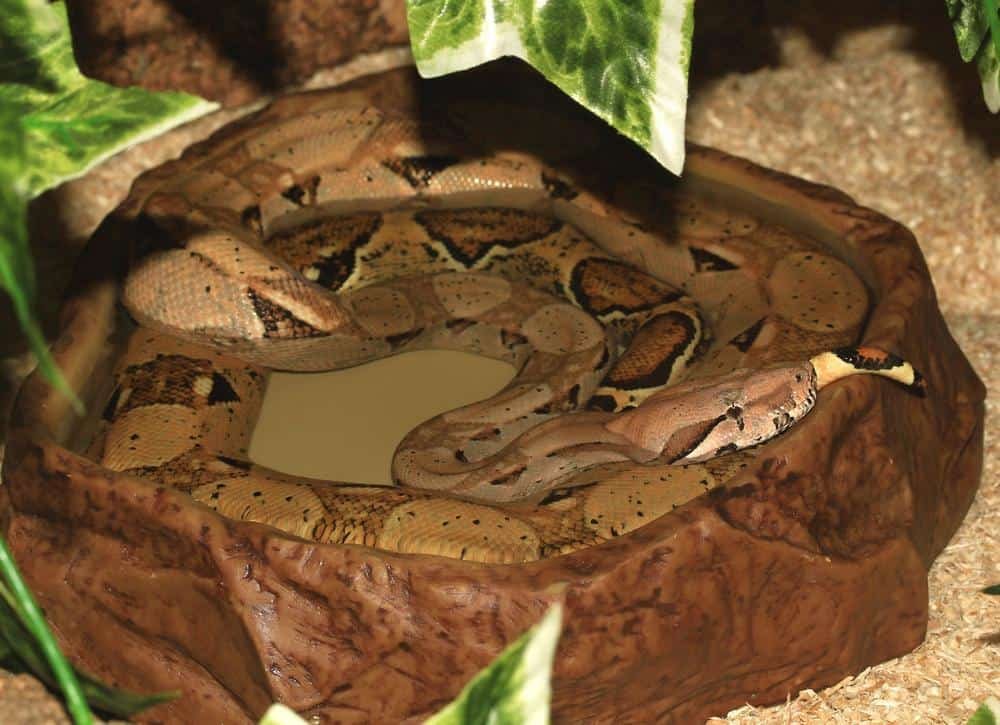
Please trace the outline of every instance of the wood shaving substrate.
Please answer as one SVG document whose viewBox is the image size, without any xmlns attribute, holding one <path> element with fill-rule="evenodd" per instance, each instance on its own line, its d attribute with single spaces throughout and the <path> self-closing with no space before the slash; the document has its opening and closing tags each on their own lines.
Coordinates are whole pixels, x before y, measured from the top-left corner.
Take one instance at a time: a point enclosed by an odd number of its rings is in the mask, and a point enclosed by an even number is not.
<svg viewBox="0 0 1000 725">
<path fill-rule="evenodd" d="M 1000 286 L 998 200 L 1000 165 L 990 157 L 988 138 L 978 127 L 1000 134 L 1000 119 L 987 119 L 980 99 L 957 98 L 954 83 L 935 62 L 911 53 L 881 47 L 878 55 L 832 62 L 822 58 L 785 68 L 725 77 L 700 85 L 689 107 L 688 138 L 805 178 L 841 188 L 863 204 L 879 209 L 910 227 L 920 241 L 935 280 L 942 307 L 952 331 L 991 391 L 1000 388 L 1000 311 L 995 310 Z M 999 407 L 994 392 L 988 400 L 986 465 L 980 491 L 965 523 L 930 571 L 930 620 L 926 642 L 910 655 L 869 669 L 819 693 L 807 690 L 780 706 L 768 708 L 743 707 L 711 723 L 963 723 L 985 697 L 1000 693 L 1000 599 L 979 593 L 982 586 L 1000 582 L 1000 468 L 997 464 Z M 38 201 L 33 217 L 53 219 L 62 230 L 60 243 L 35 250 L 42 280 L 64 280 L 74 253 L 102 216 L 124 195 L 129 181 L 140 171 L 177 154 L 186 144 L 235 116 L 228 112 L 211 116 L 169 136 L 124 153 L 85 178 L 69 183 Z M 4 723 L 68 722 L 57 709 L 38 705 L 36 688 L 14 708 L 0 707 Z M 23 678 L 0 672 L 0 702 L 11 705 L 22 697 Z M 9 386 L 24 374 L 29 364 L 21 357 L 3 360 Z M 975 74 L 970 65 L 960 71 Z"/>
<path fill-rule="evenodd" d="M 953 334 L 988 388 L 985 464 L 980 491 L 960 529 L 930 571 L 930 617 L 926 641 L 911 654 L 866 670 L 818 693 L 806 690 L 783 706 L 767 708 L 744 707 L 710 723 L 768 724 L 793 723 L 963 723 L 986 697 L 1000 693 L 1000 598 L 981 594 L 982 587 L 1000 582 L 1000 467 L 997 462 L 1000 413 L 996 391 L 1000 388 L 1000 263 L 1000 163 L 989 152 L 1000 140 L 1000 117 L 989 118 L 980 98 L 955 99 L 956 89 L 939 65 L 906 52 L 892 51 L 878 57 L 725 77 L 702 89 L 689 108 L 688 138 L 814 181 L 838 187 L 864 205 L 878 209 L 908 226 L 915 233 L 930 266 L 942 310 Z"/>
</svg>

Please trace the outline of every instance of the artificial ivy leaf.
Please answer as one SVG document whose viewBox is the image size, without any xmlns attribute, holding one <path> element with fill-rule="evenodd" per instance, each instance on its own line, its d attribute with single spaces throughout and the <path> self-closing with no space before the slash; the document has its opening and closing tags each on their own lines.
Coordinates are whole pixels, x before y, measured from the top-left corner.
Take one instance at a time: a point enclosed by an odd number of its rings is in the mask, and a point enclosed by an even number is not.
<svg viewBox="0 0 1000 725">
<path fill-rule="evenodd" d="M 65 73 L 60 70 L 66 66 L 66 50 L 72 56 L 72 50 L 62 26 L 63 22 L 58 10 L 43 0 L 21 0 L 14 2 L 4 0 L 0 5 L 0 36 L 4 41 L 0 46 L 0 78 L 5 85 L 17 83 L 36 88 L 43 92 L 55 92 L 66 79 Z"/>
<path fill-rule="evenodd" d="M 216 104 L 183 93 L 156 93 L 134 88 L 122 89 L 89 79 L 80 73 L 74 60 L 65 7 L 62 2 L 51 3 L 44 0 L 0 0 L 0 67 L 0 105 L 19 110 L 26 143 L 26 192 L 31 196 L 80 174 L 122 148 L 160 133 L 215 108 Z"/>
<path fill-rule="evenodd" d="M 976 59 L 978 71 L 981 79 L 985 103 L 991 112 L 996 113 L 1000 112 L 1000 48 L 1000 29 L 992 32 L 992 36 L 996 42 L 984 44 Z"/>
<path fill-rule="evenodd" d="M 551 669 L 561 626 L 561 606 L 557 604 L 550 609 L 540 622 L 507 648 L 469 683 L 454 701 L 426 721 L 424 725 L 546 725 L 549 721 L 549 708 L 551 696 Z M 306 725 L 306 721 L 287 706 L 276 703 L 269 708 L 257 725 Z"/>
<path fill-rule="evenodd" d="M 158 135 L 190 119 L 204 114 L 211 104 L 184 94 L 167 92 L 153 93 L 137 88 L 119 88 L 96 82 L 88 82 L 53 99 L 45 108 L 29 114 L 23 120 L 29 157 L 25 180 L 29 193 L 35 195 L 64 181 L 80 175 L 93 166 L 127 146 Z"/>
<path fill-rule="evenodd" d="M 988 108 L 994 113 L 1000 112 L 1000 19 L 998 15 L 997 0 L 945 0 L 949 18 L 952 22 L 960 54 L 965 62 L 975 61 L 982 83 L 984 99 Z"/>
<path fill-rule="evenodd" d="M 34 302 L 35 284 L 33 267 L 28 249 L 26 212 L 27 196 L 24 180 L 26 164 L 25 160 L 24 137 L 17 112 L 8 107 L 0 106 L 0 184 L 0 287 L 7 288 L 8 282 L 15 282 L 27 305 Z"/>
<path fill-rule="evenodd" d="M 548 0 L 542 4 L 532 0 L 409 0 L 407 4 L 411 43 L 418 70 L 426 78 L 462 70 L 505 55 L 525 59 L 562 90 L 651 153 L 657 160 L 676 174 L 682 170 L 684 155 L 683 139 L 691 35 L 693 28 L 693 0 Z"/>
<path fill-rule="evenodd" d="M 61 374 L 50 354 L 43 334 L 33 313 L 36 286 L 27 233 L 27 206 L 28 198 L 25 188 L 24 170 L 26 165 L 23 137 L 16 112 L 12 108 L 0 107 L 0 288 L 8 293 L 16 316 L 43 373 L 73 404 L 77 410 L 83 410 L 81 405 Z"/>
<path fill-rule="evenodd" d="M 1000 699 L 989 697 L 973 714 L 965 725 L 998 725 L 1000 722 Z"/>
<path fill-rule="evenodd" d="M 985 4 L 982 0 L 949 0 L 948 5 L 949 16 L 952 22 L 960 54 L 964 61 L 969 62 L 975 57 L 989 29 Z"/>
<path fill-rule="evenodd" d="M 153 93 L 137 89 L 118 89 L 82 76 L 75 63 L 64 3 L 44 0 L 0 0 L 0 287 L 10 295 L 16 316 L 44 375 L 79 405 L 55 366 L 33 313 L 35 286 L 27 240 L 26 207 L 29 200 L 46 189 L 77 176 L 117 151 L 211 110 L 217 105 L 180 93 Z"/>
<path fill-rule="evenodd" d="M 426 725 L 546 725 L 549 721 L 552 664 L 561 628 L 562 607 L 556 603 L 541 621 L 507 648 L 485 669 L 470 682 L 453 702 L 426 721 Z"/>
<path fill-rule="evenodd" d="M 257 725 L 308 725 L 307 721 L 300 717 L 297 713 L 286 706 L 279 703 L 276 703 L 271 705 Z"/>
</svg>

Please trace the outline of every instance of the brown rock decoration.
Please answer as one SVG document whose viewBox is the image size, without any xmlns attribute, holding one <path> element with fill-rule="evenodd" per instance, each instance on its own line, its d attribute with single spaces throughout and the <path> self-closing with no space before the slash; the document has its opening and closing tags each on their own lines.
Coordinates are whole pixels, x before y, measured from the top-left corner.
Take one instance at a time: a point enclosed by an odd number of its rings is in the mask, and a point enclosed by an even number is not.
<svg viewBox="0 0 1000 725">
<path fill-rule="evenodd" d="M 182 90 L 228 105 L 242 104 L 256 97 L 303 82 L 319 70 L 336 66 L 363 54 L 398 45 L 404 53 L 409 44 L 404 0 L 193 0 L 67 0 L 67 5 L 77 61 L 84 74 L 120 86 L 138 85 L 153 90 Z"/>
<path fill-rule="evenodd" d="M 873 303 L 860 341 L 896 352 L 915 362 L 930 382 L 932 392 L 922 400 L 883 380 L 857 376 L 824 390 L 813 412 L 716 488 L 614 540 L 527 564 L 488 565 L 346 545 L 317 545 L 266 526 L 225 519 L 178 492 L 103 469 L 82 455 L 93 429 L 72 419 L 65 402 L 36 375 L 27 380 L 17 402 L 3 470 L 4 533 L 67 651 L 77 664 L 119 686 L 145 691 L 180 688 L 184 696 L 145 715 L 149 722 L 248 722 L 276 699 L 323 722 L 415 722 L 443 706 L 481 668 L 558 600 L 565 602 L 565 623 L 554 670 L 554 717 L 560 722 L 694 722 L 744 703 L 771 704 L 804 687 L 821 688 L 873 664 L 906 653 L 922 641 L 927 623 L 927 568 L 952 534 L 973 498 L 982 463 L 984 389 L 945 327 L 921 253 L 907 229 L 835 192 L 708 149 L 693 147 L 681 186 L 741 209 L 753 219 L 778 219 L 830 247 L 831 278 L 848 266 L 864 279 Z M 128 207 L 107 220 L 84 254 L 54 352 L 72 384 L 95 409 L 109 395 L 110 369 L 132 325 L 117 308 L 117 277 L 127 249 Z M 556 112 L 574 113 L 540 86 L 485 82 L 481 74 L 418 86 L 409 75 L 398 73 L 356 83 L 343 93 L 385 99 L 391 87 L 401 108 L 477 87 L 531 96 Z M 675 182 L 623 142 L 614 164 L 626 182 L 635 168 L 667 185 Z M 733 274 L 722 260 L 705 255 L 721 275 Z M 180 170 L 197 151 L 168 167 Z M 825 304 L 825 289 L 813 289 L 817 302 Z"/>
</svg>

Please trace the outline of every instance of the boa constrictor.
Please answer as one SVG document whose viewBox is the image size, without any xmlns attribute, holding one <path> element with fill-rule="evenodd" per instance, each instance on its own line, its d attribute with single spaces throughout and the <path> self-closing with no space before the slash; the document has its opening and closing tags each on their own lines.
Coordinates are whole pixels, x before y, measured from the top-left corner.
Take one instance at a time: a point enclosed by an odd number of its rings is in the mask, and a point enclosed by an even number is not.
<svg viewBox="0 0 1000 725">
<path fill-rule="evenodd" d="M 123 286 L 123 301 L 139 326 L 119 367 L 92 454 L 106 466 L 179 488 L 226 515 L 273 525 L 305 538 L 491 562 L 527 561 L 598 543 L 649 521 L 725 477 L 743 463 L 742 451 L 784 431 L 812 407 L 819 389 L 844 375 L 871 371 L 917 387 L 921 379 L 908 363 L 879 351 L 855 348 L 813 354 L 824 347 L 854 343 L 867 307 L 865 288 L 849 268 L 815 243 L 692 196 L 664 195 L 653 203 L 678 209 L 671 230 L 639 223 L 627 204 L 596 190 L 574 163 L 546 164 L 535 154 L 476 145 L 462 131 L 478 117 L 466 108 L 433 125 L 371 107 L 345 106 L 336 95 L 312 94 L 289 99 L 192 150 L 182 160 L 140 178 L 125 206 L 136 218 L 133 260 Z M 519 371 L 509 386 L 490 399 L 439 416 L 406 435 L 393 460 L 394 487 L 302 480 L 247 461 L 246 450 L 269 370 L 328 370 L 420 348 L 457 348 L 508 361 Z M 744 275 L 733 293 L 724 292 L 734 273 Z"/>
</svg>

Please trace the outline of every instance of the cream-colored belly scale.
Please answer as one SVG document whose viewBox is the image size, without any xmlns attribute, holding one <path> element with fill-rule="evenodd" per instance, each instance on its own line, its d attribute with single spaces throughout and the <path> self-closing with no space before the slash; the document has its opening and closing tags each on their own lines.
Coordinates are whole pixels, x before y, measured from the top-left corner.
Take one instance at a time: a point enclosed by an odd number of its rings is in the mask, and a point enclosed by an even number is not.
<svg viewBox="0 0 1000 725">
<path fill-rule="evenodd" d="M 680 200 L 683 213 L 672 235 L 652 232 L 563 173 L 522 154 L 476 153 L 459 138 L 430 142 L 418 124 L 367 108 L 324 108 L 322 94 L 275 110 L 200 147 L 189 163 L 154 171 L 139 180 L 126 206 L 137 214 L 135 255 L 122 292 L 126 306 L 138 323 L 103 416 L 106 426 L 90 452 L 106 466 L 180 488 L 228 516 L 270 524 L 305 538 L 494 562 L 517 562 L 562 553 L 626 533 L 725 479 L 743 460 L 739 451 L 781 432 L 812 408 L 818 387 L 851 372 L 879 372 L 916 385 L 916 374 L 904 362 L 871 350 L 811 356 L 855 341 L 867 307 L 867 293 L 850 269 L 814 244 L 740 214 L 719 213 L 693 198 Z M 269 369 L 330 370 L 421 347 L 463 349 L 507 361 L 519 371 L 509 386 L 492 398 L 436 417 L 405 436 L 393 459 L 394 488 L 298 479 L 253 465 L 245 454 Z"/>
</svg>

